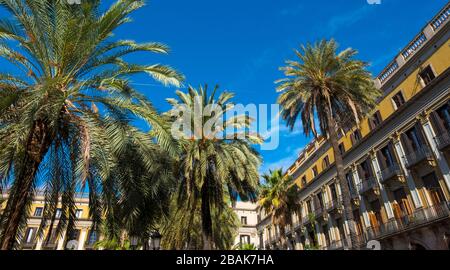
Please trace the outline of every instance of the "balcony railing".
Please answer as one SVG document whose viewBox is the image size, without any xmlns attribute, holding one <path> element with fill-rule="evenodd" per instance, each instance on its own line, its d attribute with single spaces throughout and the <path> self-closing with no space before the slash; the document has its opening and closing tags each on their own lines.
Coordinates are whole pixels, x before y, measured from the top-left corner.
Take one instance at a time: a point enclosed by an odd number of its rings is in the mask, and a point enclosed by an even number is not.
<svg viewBox="0 0 450 270">
<path fill-rule="evenodd" d="M 395 163 L 395 164 L 392 165 L 385 168 L 379 172 L 380 178 L 381 178 L 381 182 L 383 183 L 392 178 L 396 176 L 400 176 L 404 174 L 403 173 L 399 165 Z"/>
<path fill-rule="evenodd" d="M 442 150 L 450 146 L 450 131 L 446 130 L 448 131 L 444 131 L 442 134 L 438 134 L 435 138 L 435 141 L 439 149 Z"/>
<path fill-rule="evenodd" d="M 388 79 L 399 67 L 399 66 L 396 60 L 394 60 L 381 74 L 378 78 L 382 83 Z"/>
<path fill-rule="evenodd" d="M 330 250 L 337 250 L 344 249 L 344 244 L 342 240 L 335 240 L 331 242 L 328 248 Z"/>
<path fill-rule="evenodd" d="M 36 245 L 36 243 L 34 240 L 33 242 L 25 243 L 24 242 L 21 246 L 22 249 L 34 249 Z"/>
<path fill-rule="evenodd" d="M 442 27 L 448 20 L 450 16 L 450 4 L 448 4 L 443 10 L 441 13 L 439 13 L 431 23 L 432 26 L 434 30 L 436 30 Z"/>
<path fill-rule="evenodd" d="M 405 155 L 405 162 L 407 167 L 409 168 L 425 160 L 431 160 L 433 159 L 433 155 L 430 149 L 425 145 L 423 145 L 415 151 L 412 152 Z"/>
<path fill-rule="evenodd" d="M 321 206 L 317 206 L 314 210 L 315 219 L 316 218 L 318 218 L 322 216 L 323 214 L 323 207 Z"/>
<path fill-rule="evenodd" d="M 336 209 L 342 206 L 342 197 L 339 197 L 334 199 L 330 201 L 328 201 L 325 205 L 326 209 L 329 211 L 335 210 Z"/>
<path fill-rule="evenodd" d="M 376 181 L 374 177 L 369 177 L 367 178 L 362 180 L 362 181 L 359 185 L 359 190 L 360 194 L 363 194 L 374 189 L 378 187 L 377 181 Z"/>
<path fill-rule="evenodd" d="M 403 217 L 396 219 L 392 219 L 387 222 L 382 224 L 378 227 L 370 227 L 367 232 L 368 238 L 371 239 L 377 239 L 381 238 L 397 233 L 436 221 L 450 217 L 450 202 L 445 202 L 440 204 L 424 208 L 419 209 L 415 211 L 410 215 L 404 215 Z"/>
<path fill-rule="evenodd" d="M 424 33 L 423 32 L 417 36 L 408 46 L 402 53 L 403 56 L 405 60 L 407 59 L 417 52 L 423 45 L 427 40 L 427 39 Z"/>
</svg>

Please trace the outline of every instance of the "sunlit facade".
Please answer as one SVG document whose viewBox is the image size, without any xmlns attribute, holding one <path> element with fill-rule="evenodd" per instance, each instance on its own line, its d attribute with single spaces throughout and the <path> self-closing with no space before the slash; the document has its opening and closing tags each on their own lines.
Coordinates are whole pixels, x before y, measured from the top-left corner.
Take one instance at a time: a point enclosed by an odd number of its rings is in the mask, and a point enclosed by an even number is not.
<svg viewBox="0 0 450 270">
<path fill-rule="evenodd" d="M 374 81 L 384 94 L 375 110 L 359 126 L 347 131 L 339 140 L 348 183 L 351 193 L 353 211 L 358 235 L 352 237 L 353 248 L 365 248 L 370 240 L 379 240 L 382 249 L 450 249 L 450 192 L 450 103 L 450 57 L 449 26 L 450 6 L 448 3 L 400 53 Z M 279 231 L 263 211 L 259 211 L 259 245 L 261 249 L 349 249 L 349 225 L 343 210 L 341 190 L 337 182 L 333 151 L 326 139 L 320 138 L 310 143 L 299 156 L 298 160 L 289 169 L 288 173 L 293 176 L 300 187 L 301 215 L 295 217 L 293 226 L 286 229 L 288 240 L 287 246 L 281 246 Z"/>
<path fill-rule="evenodd" d="M 87 194 L 76 194 L 75 201 L 76 208 L 75 212 L 76 220 L 73 233 L 66 237 L 65 230 L 58 234 L 57 231 L 58 224 L 62 209 L 60 204 L 57 205 L 57 209 L 55 213 L 55 222 L 52 227 L 51 232 L 49 229 L 50 225 L 50 221 L 47 223 L 49 226 L 44 230 L 42 235 L 38 235 L 38 231 L 44 214 L 45 198 L 43 192 L 38 191 L 35 196 L 31 205 L 30 212 L 27 220 L 27 224 L 23 232 L 20 236 L 20 244 L 19 249 L 30 250 L 62 250 L 66 249 L 85 250 L 93 249 L 95 244 L 100 236 L 98 232 L 92 230 L 92 222 L 89 216 L 89 200 Z M 4 200 L 8 198 L 8 194 L 4 194 Z M 72 240 L 73 245 L 66 245 Z"/>
</svg>

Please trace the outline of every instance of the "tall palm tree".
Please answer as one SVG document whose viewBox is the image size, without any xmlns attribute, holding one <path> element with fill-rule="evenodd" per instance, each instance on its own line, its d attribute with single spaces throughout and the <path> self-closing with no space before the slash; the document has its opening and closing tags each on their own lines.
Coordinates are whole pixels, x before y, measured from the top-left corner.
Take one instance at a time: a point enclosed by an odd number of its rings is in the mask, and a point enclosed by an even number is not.
<svg viewBox="0 0 450 270">
<path fill-rule="evenodd" d="M 293 220 L 292 218 L 294 214 L 299 214 L 300 206 L 298 199 L 298 186 L 294 184 L 292 177 L 285 173 L 284 173 L 282 169 L 277 169 L 279 170 L 272 171 L 268 174 L 263 175 L 264 183 L 261 184 L 261 187 L 258 204 L 264 209 L 266 213 L 270 213 L 272 222 L 276 226 L 280 229 L 281 239 L 283 248 L 287 244 L 287 240 L 285 231 L 285 227 L 288 225 L 293 226 Z"/>
<path fill-rule="evenodd" d="M 187 93 L 177 91 L 178 99 L 168 99 L 173 108 L 168 114 L 172 116 L 172 121 L 178 121 L 181 107 L 186 109 L 186 114 L 191 116 L 188 120 L 188 124 L 193 123 L 193 128 L 187 126 L 186 130 L 180 131 L 172 129 L 180 144 L 181 152 L 174 170 L 176 177 L 180 181 L 178 195 L 179 205 L 188 205 L 192 212 L 196 210 L 199 201 L 200 207 L 202 224 L 203 248 L 207 250 L 211 249 L 213 245 L 213 232 L 212 213 L 214 208 L 219 211 L 228 206 L 224 198 L 229 197 L 235 201 L 238 196 L 243 200 L 255 200 L 259 177 L 258 169 L 261 162 L 259 155 L 250 145 L 262 143 L 260 136 L 248 132 L 252 119 L 244 115 L 234 115 L 226 119 L 226 113 L 232 110 L 233 106 L 230 100 L 234 95 L 225 91 L 216 98 L 217 86 L 209 96 L 207 92 L 207 86 L 197 89 L 190 87 Z M 220 112 L 207 114 L 208 109 L 211 106 L 219 108 Z M 214 123 L 211 131 L 205 130 L 207 123 Z M 221 136 L 224 132 L 228 132 L 226 136 Z M 224 121 L 217 122 L 218 118 Z"/>
<path fill-rule="evenodd" d="M 80 5 L 69 5 L 67 1 L 57 0 L 28 1 L 23 0 L 0 0 L 0 5 L 8 11 L 11 17 L 0 20 L 0 56 L 18 69 L 16 73 L 0 73 L 0 181 L 5 186 L 10 185 L 8 202 L 1 219 L 0 249 L 12 249 L 18 232 L 25 219 L 34 186 L 46 185 L 46 198 L 54 202 L 61 196 L 64 207 L 62 224 L 73 224 L 74 214 L 73 193 L 88 184 L 90 191 L 103 190 L 97 184 L 107 179 L 118 154 L 123 150 L 120 146 L 126 138 L 133 141 L 142 157 L 152 157 L 150 147 L 144 145 L 141 140 L 152 142 L 148 137 L 129 125 L 129 121 L 136 116 L 142 118 L 151 124 L 153 134 L 161 145 L 174 153 L 173 141 L 167 128 L 149 102 L 135 90 L 129 80 L 130 75 L 143 73 L 164 84 L 178 86 L 184 77 L 170 67 L 158 64 L 142 65 L 128 63 L 122 58 L 134 52 L 168 53 L 166 45 L 155 43 L 138 44 L 133 41 L 111 39 L 116 28 L 130 21 L 129 15 L 144 5 L 142 0 L 119 0 L 103 13 L 100 9 L 100 0 L 82 1 Z M 46 217 L 55 217 L 54 203 L 44 210 Z M 96 200 L 92 200 L 93 211 Z M 146 164 L 152 164 L 148 158 Z"/>
<path fill-rule="evenodd" d="M 161 246 L 167 250 L 200 250 L 204 248 L 202 232 L 198 228 L 202 227 L 202 217 L 199 205 L 195 211 L 191 211 L 189 205 L 181 206 L 175 201 L 172 205 L 169 217 L 163 221 L 162 232 L 163 236 Z M 235 212 L 229 207 L 224 207 L 221 212 L 218 208 L 213 208 L 211 213 L 213 230 L 212 242 L 215 249 L 222 250 L 228 250 L 232 248 L 236 236 L 239 228 L 239 221 Z"/>
<path fill-rule="evenodd" d="M 278 81 L 279 85 L 277 89 L 281 93 L 277 101 L 282 107 L 282 116 L 292 130 L 296 122 L 300 119 L 303 125 L 304 133 L 308 135 L 312 133 L 317 138 L 316 122 L 318 121 L 322 135 L 327 137 L 333 149 L 338 180 L 341 186 L 346 217 L 350 224 L 350 239 L 354 238 L 355 234 L 354 219 L 351 207 L 349 189 L 344 174 L 343 160 L 339 150 L 339 132 L 358 124 L 363 117 L 375 107 L 377 98 L 381 95 L 380 90 L 375 87 L 371 74 L 366 70 L 368 63 L 353 59 L 357 51 L 349 48 L 337 54 L 338 44 L 333 40 L 328 41 L 324 40 L 313 45 L 302 46 L 301 51 L 295 51 L 299 61 L 288 61 L 287 66 L 281 68 L 287 77 Z"/>
<path fill-rule="evenodd" d="M 102 197 L 104 218 L 103 234 L 106 241 L 114 242 L 115 239 L 119 239 L 124 232 L 130 236 L 138 237 L 143 245 L 148 242 L 151 232 L 159 227 L 161 219 L 165 218 L 169 210 L 170 200 L 174 190 L 175 182 L 172 172 L 173 160 L 168 153 L 164 152 L 151 142 L 147 142 L 150 147 L 153 147 L 152 154 L 155 156 L 151 158 L 142 158 L 135 146 L 131 144 L 125 145 L 122 155 L 118 157 L 117 165 L 113 168 L 109 178 L 104 182 L 103 186 L 105 190 Z M 152 164 L 143 164 L 150 161 Z"/>
</svg>

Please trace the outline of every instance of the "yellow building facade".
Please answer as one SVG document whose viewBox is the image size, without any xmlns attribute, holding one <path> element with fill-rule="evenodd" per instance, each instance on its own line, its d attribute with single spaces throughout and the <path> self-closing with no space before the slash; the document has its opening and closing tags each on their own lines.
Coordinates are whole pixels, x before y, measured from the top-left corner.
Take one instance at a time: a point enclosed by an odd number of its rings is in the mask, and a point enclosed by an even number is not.
<svg viewBox="0 0 450 270">
<path fill-rule="evenodd" d="M 353 248 L 365 248 L 370 240 L 380 241 L 382 249 L 449 249 L 450 227 L 449 215 L 450 195 L 450 76 L 450 23 L 450 7 L 448 3 L 400 53 L 374 81 L 384 93 L 375 110 L 356 127 L 347 131 L 340 137 L 340 148 L 346 170 L 346 177 L 351 193 L 357 235 L 350 240 L 348 222 L 343 211 L 341 189 L 336 180 L 333 151 L 325 138 L 319 138 L 308 145 L 288 171 L 300 188 L 301 214 L 294 217 L 294 225 L 286 229 L 289 241 L 288 246 L 281 246 L 279 231 L 260 209 L 258 226 L 260 249 L 303 249 L 314 246 L 323 249 L 339 249 L 350 248 L 348 243 L 353 242 Z"/>
<path fill-rule="evenodd" d="M 58 225 L 58 221 L 61 214 L 61 205 L 57 204 L 56 216 L 52 232 L 47 227 L 44 231 L 43 235 L 40 238 L 37 233 L 41 223 L 44 212 L 45 200 L 43 192 L 39 191 L 35 194 L 27 220 L 27 224 L 23 232 L 20 236 L 20 243 L 18 247 L 19 249 L 30 250 L 62 250 L 66 249 L 81 250 L 86 250 L 93 249 L 95 244 L 99 238 L 99 233 L 92 230 L 92 222 L 89 216 L 89 200 L 87 194 L 77 194 L 75 200 L 76 209 L 75 213 L 76 217 L 74 232 L 66 237 L 65 231 L 60 234 L 55 233 Z M 8 198 L 8 194 L 4 194 L 3 198 L 6 202 Z"/>
</svg>

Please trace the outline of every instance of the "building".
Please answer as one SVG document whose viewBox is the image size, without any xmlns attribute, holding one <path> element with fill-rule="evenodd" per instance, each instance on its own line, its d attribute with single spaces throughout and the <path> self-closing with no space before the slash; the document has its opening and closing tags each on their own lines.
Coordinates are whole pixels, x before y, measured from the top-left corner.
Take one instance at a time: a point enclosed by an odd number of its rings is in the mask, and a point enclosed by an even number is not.
<svg viewBox="0 0 450 270">
<path fill-rule="evenodd" d="M 93 246 L 99 238 L 99 233 L 91 230 L 92 226 L 92 222 L 89 217 L 89 200 L 87 194 L 77 194 L 75 198 L 75 204 L 77 207 L 75 214 L 77 219 L 75 224 L 75 228 L 73 232 L 69 237 L 71 239 L 66 239 L 55 232 L 58 224 L 58 220 L 61 214 L 61 205 L 57 205 L 56 216 L 55 223 L 48 242 L 45 241 L 50 230 L 46 229 L 42 237 L 38 237 L 37 233 L 41 223 L 44 213 L 44 205 L 45 205 L 43 192 L 38 191 L 35 196 L 31 205 L 30 214 L 28 218 L 27 225 L 21 238 L 21 244 L 20 249 L 31 250 L 29 249 L 40 250 L 61 250 L 66 249 L 69 241 L 71 241 L 75 244 L 69 249 L 84 250 L 93 249 Z M 8 197 L 6 193 L 3 197 L 6 201 Z"/>
<path fill-rule="evenodd" d="M 38 191 L 34 197 L 31 207 L 26 227 L 24 233 L 21 237 L 21 244 L 20 249 L 29 250 L 62 250 L 67 249 L 67 245 L 69 241 L 76 241 L 76 244 L 70 249 L 83 250 L 89 250 L 94 248 L 94 245 L 101 237 L 100 233 L 91 230 L 92 226 L 92 222 L 89 216 L 89 201 L 88 194 L 77 194 L 75 198 L 75 203 L 77 207 L 75 229 L 71 236 L 67 240 L 56 233 L 56 229 L 61 212 L 61 208 L 57 208 L 55 223 L 48 243 L 44 243 L 50 230 L 46 229 L 42 237 L 38 237 L 37 234 L 39 228 L 44 214 L 45 198 L 42 191 Z M 237 215 L 241 224 L 239 228 L 238 234 L 235 239 L 234 246 L 238 246 L 241 244 L 252 244 L 257 247 L 259 246 L 256 226 L 258 222 L 256 209 L 257 205 L 253 203 L 240 201 L 233 204 L 233 210 Z M 7 193 L 2 196 L 5 204 L 8 197 Z M 0 205 L 0 215 L 4 206 Z M 56 206 L 61 207 L 61 205 Z"/>
<path fill-rule="evenodd" d="M 239 201 L 233 204 L 233 209 L 240 221 L 241 225 L 239 229 L 238 234 L 235 239 L 235 246 L 238 246 L 242 244 L 252 244 L 257 247 L 259 246 L 258 237 L 256 226 L 258 222 L 257 215 L 257 205 L 250 202 L 245 202 Z"/>
<path fill-rule="evenodd" d="M 295 179 L 300 188 L 299 197 L 302 209 L 300 216 L 294 216 L 293 228 L 286 228 L 289 239 L 287 247 L 280 247 L 279 230 L 272 225 L 264 212 L 260 211 L 258 229 L 260 248 L 269 249 L 303 249 L 313 246 L 323 249 L 347 249 L 350 237 L 354 248 L 365 248 L 370 240 L 380 241 L 382 249 L 450 249 L 450 116 L 450 35 L 449 28 L 450 4 L 447 4 L 401 52 L 374 81 L 384 94 L 375 110 L 359 126 L 347 131 L 339 140 L 348 184 L 350 188 L 357 235 L 349 236 L 349 223 L 343 210 L 340 185 L 336 182 L 336 171 L 332 149 L 324 138 L 319 138 L 308 145 L 288 171 Z"/>
</svg>

